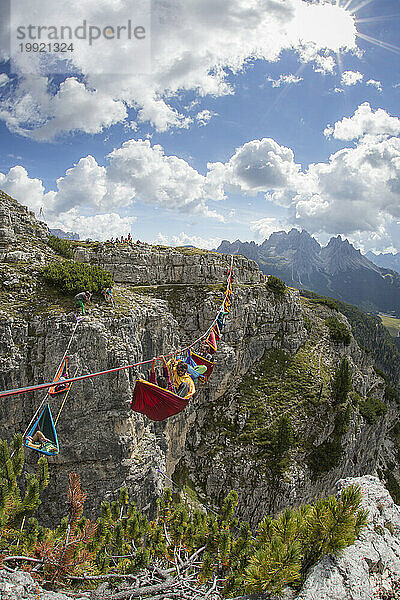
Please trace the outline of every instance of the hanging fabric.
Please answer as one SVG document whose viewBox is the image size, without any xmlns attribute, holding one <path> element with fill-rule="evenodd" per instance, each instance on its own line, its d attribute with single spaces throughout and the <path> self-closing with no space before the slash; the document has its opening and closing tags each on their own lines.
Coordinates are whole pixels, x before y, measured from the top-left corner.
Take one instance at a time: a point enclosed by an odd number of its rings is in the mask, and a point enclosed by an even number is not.
<svg viewBox="0 0 400 600">
<path fill-rule="evenodd" d="M 193 352 L 192 352 L 191 356 L 196 365 L 202 365 L 206 366 L 207 370 L 206 371 L 202 376 L 203 376 L 206 382 L 208 379 L 211 375 L 215 366 L 213 362 L 208 360 L 202 356 L 199 355 Z"/>
<path fill-rule="evenodd" d="M 221 334 L 220 329 L 217 322 L 213 325 L 212 331 L 213 331 L 215 336 L 215 340 L 218 342 L 221 338 Z"/>
<path fill-rule="evenodd" d="M 202 377 L 204 381 L 204 377 L 203 377 L 207 370 L 207 367 L 204 365 L 197 365 L 192 358 L 190 349 L 187 354 L 185 359 L 181 358 L 188 366 L 188 373 L 195 383 L 198 378 Z"/>
<path fill-rule="evenodd" d="M 215 353 L 217 350 L 217 344 L 214 331 L 212 330 L 211 330 L 206 339 L 206 342 L 209 347 L 210 354 L 211 353 Z"/>
<path fill-rule="evenodd" d="M 222 330 L 225 325 L 226 316 L 228 315 L 228 312 L 221 310 L 218 315 L 217 318 L 217 323 L 219 327 L 220 331 L 222 331 Z"/>
<path fill-rule="evenodd" d="M 63 379 L 69 379 L 68 372 L 68 356 L 66 356 L 59 369 L 54 379 L 54 383 L 60 382 L 56 385 L 52 386 L 49 390 L 49 395 L 55 395 L 61 393 L 67 392 L 70 388 L 71 384 L 67 384 L 63 383 Z"/>
<path fill-rule="evenodd" d="M 179 413 L 187 406 L 188 400 L 160 387 L 144 380 L 139 379 L 135 385 L 131 405 L 131 409 L 136 412 L 144 414 L 153 421 L 162 421 L 169 417 Z"/>
<path fill-rule="evenodd" d="M 59 443 L 54 423 L 49 404 L 47 403 L 34 424 L 26 436 L 25 446 L 33 450 L 35 450 L 46 455 L 51 456 L 58 454 L 59 450 Z M 50 441 L 39 443 L 41 442 L 34 443 L 28 439 L 33 437 L 38 430 Z"/>
</svg>

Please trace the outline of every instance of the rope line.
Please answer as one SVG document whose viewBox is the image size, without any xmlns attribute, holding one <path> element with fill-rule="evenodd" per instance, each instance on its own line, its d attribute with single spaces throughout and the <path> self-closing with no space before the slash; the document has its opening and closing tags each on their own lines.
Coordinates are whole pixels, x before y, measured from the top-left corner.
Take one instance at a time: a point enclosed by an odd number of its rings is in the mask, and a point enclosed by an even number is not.
<svg viewBox="0 0 400 600">
<path fill-rule="evenodd" d="M 65 404 L 71 390 L 73 384 L 71 384 L 66 393 L 64 398 L 57 415 L 54 424 L 54 426 L 56 426 L 60 416 Z M 74 377 L 76 376 L 79 368 L 77 367 L 75 372 Z"/>
<path fill-rule="evenodd" d="M 47 389 L 51 387 L 57 374 L 61 368 L 70 348 L 78 326 L 80 321 L 77 321 L 75 325 L 63 356 L 58 366 L 53 379 L 53 381 L 49 386 L 48 384 Z M 36 411 L 30 422 L 27 427 L 23 435 L 24 438 L 37 417 L 40 411 L 43 407 L 49 395 L 48 391 L 47 391 L 40 405 Z M 4 397 L 9 394 L 1 392 L 0 397 Z"/>
<path fill-rule="evenodd" d="M 230 289 L 230 284 L 232 276 L 233 254 L 231 260 L 231 265 L 228 274 L 227 287 L 224 295 L 224 299 L 217 313 L 217 315 L 207 330 L 191 344 L 181 349 L 173 351 L 167 354 L 156 357 L 156 360 L 172 357 L 177 354 L 183 353 L 195 346 L 205 339 L 217 322 L 219 314 L 224 309 Z M 108 374 L 130 369 L 147 364 L 151 363 L 153 358 L 147 360 L 138 362 L 132 364 L 83 375 L 63 380 L 63 384 L 68 384 Z M 54 384 L 54 381 L 10 390 L 0 391 L 0 398 L 36 391 L 48 389 Z M 67 354 L 79 323 L 78 321 L 75 326 L 66 350 L 58 368 L 58 371 Z M 46 401 L 48 395 L 48 391 L 47 393 L 23 435 L 25 436 L 35 418 Z"/>
</svg>

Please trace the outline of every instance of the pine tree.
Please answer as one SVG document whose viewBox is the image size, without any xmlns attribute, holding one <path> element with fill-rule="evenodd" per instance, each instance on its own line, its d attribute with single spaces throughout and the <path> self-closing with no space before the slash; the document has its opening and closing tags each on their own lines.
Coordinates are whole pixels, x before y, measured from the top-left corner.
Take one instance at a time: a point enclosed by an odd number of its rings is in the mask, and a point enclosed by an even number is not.
<svg viewBox="0 0 400 600">
<path fill-rule="evenodd" d="M 26 483 L 25 495 L 21 498 L 19 479 L 22 474 L 24 463 L 23 439 L 21 434 L 14 437 L 10 447 L 6 441 L 0 439 L 0 550 L 12 547 L 14 543 L 24 537 L 20 530 L 23 519 L 35 510 L 41 504 L 40 494 L 47 486 L 49 482 L 48 465 L 47 460 L 43 457 L 39 458 L 36 475 L 31 474 L 25 475 Z M 33 521 L 31 521 L 28 537 L 32 543 L 25 544 L 27 548 L 31 547 L 36 541 L 39 531 L 34 535 Z"/>
<path fill-rule="evenodd" d="M 352 385 L 351 374 L 349 363 L 347 358 L 343 358 L 339 366 L 336 371 L 331 383 L 332 395 L 333 399 L 336 404 L 343 404 L 346 402 L 348 394 L 351 389 Z"/>
</svg>

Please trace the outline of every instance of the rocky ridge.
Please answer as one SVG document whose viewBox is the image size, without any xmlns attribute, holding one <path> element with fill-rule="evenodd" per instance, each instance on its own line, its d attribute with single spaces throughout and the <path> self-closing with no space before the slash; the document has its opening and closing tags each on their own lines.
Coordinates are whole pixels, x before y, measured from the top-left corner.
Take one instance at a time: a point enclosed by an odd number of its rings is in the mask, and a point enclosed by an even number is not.
<svg viewBox="0 0 400 600">
<path fill-rule="evenodd" d="M 287 233 L 283 231 L 273 233 L 260 245 L 253 243 L 242 243 L 239 239 L 232 243 L 224 240 L 216 251 L 231 254 L 241 254 L 256 261 L 262 271 L 279 277 L 292 286 L 309 290 L 354 304 L 368 311 L 393 311 L 398 312 L 400 303 L 400 274 L 387 268 L 382 268 L 364 256 L 347 241 L 338 236 L 331 238 L 327 246 L 323 247 L 305 230 L 293 229 Z"/>
</svg>

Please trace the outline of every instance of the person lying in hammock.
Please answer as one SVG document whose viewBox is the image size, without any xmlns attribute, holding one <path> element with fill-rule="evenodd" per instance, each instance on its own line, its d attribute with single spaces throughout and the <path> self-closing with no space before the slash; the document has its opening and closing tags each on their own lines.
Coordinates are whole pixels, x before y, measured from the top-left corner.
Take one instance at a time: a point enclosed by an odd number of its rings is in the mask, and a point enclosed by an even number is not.
<svg viewBox="0 0 400 600">
<path fill-rule="evenodd" d="M 175 394 L 183 398 L 188 399 L 192 397 L 196 391 L 193 380 L 187 372 L 188 368 L 188 364 L 182 361 L 176 361 L 174 358 L 169 361 L 168 365 L 172 373 L 173 381 L 175 389 Z"/>
<path fill-rule="evenodd" d="M 57 452 L 57 447 L 55 446 L 53 441 L 45 437 L 43 433 L 38 429 L 33 436 L 27 436 L 27 440 L 29 441 L 31 445 L 38 447 L 36 448 L 41 448 L 46 447 L 45 449 L 50 452 Z"/>
<path fill-rule="evenodd" d="M 166 361 L 164 357 L 162 357 L 163 363 L 163 375 L 157 377 L 155 368 L 156 358 L 152 358 L 151 369 L 149 376 L 149 381 L 157 386 L 172 392 L 174 392 L 172 383 L 171 381 L 169 372 Z"/>
</svg>

